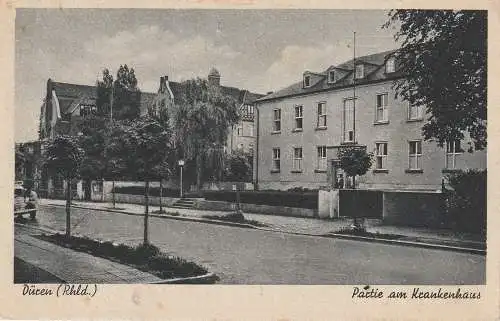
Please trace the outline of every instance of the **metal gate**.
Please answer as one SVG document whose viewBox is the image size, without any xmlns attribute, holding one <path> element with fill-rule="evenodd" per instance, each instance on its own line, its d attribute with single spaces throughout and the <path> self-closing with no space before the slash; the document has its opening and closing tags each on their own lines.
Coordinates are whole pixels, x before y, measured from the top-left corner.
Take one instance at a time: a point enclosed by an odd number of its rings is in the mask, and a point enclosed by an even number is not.
<svg viewBox="0 0 500 321">
<path fill-rule="evenodd" d="M 339 189 L 339 215 L 346 217 L 361 217 L 378 219 L 382 219 L 383 215 L 383 195 L 382 191 L 351 189 Z"/>
</svg>

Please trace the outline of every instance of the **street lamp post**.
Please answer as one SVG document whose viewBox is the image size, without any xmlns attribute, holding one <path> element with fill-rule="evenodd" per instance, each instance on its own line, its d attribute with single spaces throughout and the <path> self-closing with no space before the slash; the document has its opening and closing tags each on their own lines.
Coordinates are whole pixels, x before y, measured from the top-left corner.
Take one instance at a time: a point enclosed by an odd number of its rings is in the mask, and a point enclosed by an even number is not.
<svg viewBox="0 0 500 321">
<path fill-rule="evenodd" d="M 183 159 L 182 159 L 178 161 L 178 165 L 180 166 L 180 197 L 183 198 L 183 167 L 185 163 Z"/>
</svg>

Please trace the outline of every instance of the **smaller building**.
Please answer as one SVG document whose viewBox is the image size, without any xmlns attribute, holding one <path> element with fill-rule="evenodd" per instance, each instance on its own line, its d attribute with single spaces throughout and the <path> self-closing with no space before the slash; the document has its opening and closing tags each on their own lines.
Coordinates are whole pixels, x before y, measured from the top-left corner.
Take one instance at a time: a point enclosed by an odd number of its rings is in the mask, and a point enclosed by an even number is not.
<svg viewBox="0 0 500 321">
<path fill-rule="evenodd" d="M 236 125 L 232 127 L 228 134 L 227 141 L 226 151 L 230 153 L 237 150 L 240 150 L 250 155 L 252 161 L 255 148 L 255 133 L 254 129 L 255 111 L 255 101 L 265 95 L 254 93 L 247 90 L 234 87 L 225 86 L 221 85 L 221 74 L 217 69 L 212 68 L 207 76 L 208 82 L 210 86 L 216 86 L 220 87 L 222 94 L 230 96 L 238 103 L 241 117 L 241 121 Z M 169 104 L 175 101 L 175 97 L 179 97 L 183 90 L 182 83 L 171 81 L 170 82 L 168 76 L 161 77 L 158 92 L 154 104 L 154 108 L 168 108 Z"/>
</svg>

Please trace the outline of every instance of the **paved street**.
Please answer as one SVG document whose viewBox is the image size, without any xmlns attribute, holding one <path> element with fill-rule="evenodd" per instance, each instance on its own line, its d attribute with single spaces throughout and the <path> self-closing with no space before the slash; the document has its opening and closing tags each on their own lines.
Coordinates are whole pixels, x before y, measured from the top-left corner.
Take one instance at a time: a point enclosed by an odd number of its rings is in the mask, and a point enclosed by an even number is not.
<svg viewBox="0 0 500 321">
<path fill-rule="evenodd" d="M 221 277 L 221 283 L 232 284 L 485 284 L 485 264 L 486 260 L 484 256 L 437 250 L 344 240 L 295 235 L 225 226 L 156 218 L 150 218 L 150 240 L 166 252 L 191 260 L 203 265 Z M 138 216 L 75 208 L 72 211 L 72 224 L 74 233 L 131 244 L 138 244 L 142 241 L 143 218 Z M 47 206 L 40 209 L 36 222 L 28 222 L 27 224 L 48 227 L 62 231 L 65 227 L 65 208 Z"/>
</svg>

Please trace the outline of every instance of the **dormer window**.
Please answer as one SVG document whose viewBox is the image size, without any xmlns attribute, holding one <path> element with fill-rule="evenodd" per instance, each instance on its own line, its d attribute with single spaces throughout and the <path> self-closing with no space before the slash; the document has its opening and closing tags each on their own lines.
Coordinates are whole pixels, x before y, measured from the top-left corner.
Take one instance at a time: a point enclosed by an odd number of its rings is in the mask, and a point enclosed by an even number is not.
<svg viewBox="0 0 500 321">
<path fill-rule="evenodd" d="M 390 73 L 395 72 L 395 59 L 394 57 L 390 57 L 386 62 L 386 66 L 385 64 L 386 69 L 386 73 Z"/>
<path fill-rule="evenodd" d="M 334 83 L 335 81 L 335 72 L 336 71 L 332 70 L 328 72 L 328 82 L 330 83 Z"/>
<path fill-rule="evenodd" d="M 309 87 L 310 85 L 310 76 L 308 75 L 304 75 L 304 87 Z"/>
<path fill-rule="evenodd" d="M 362 64 L 357 64 L 355 68 L 355 77 L 356 79 L 360 79 L 364 77 L 364 65 Z"/>
</svg>

